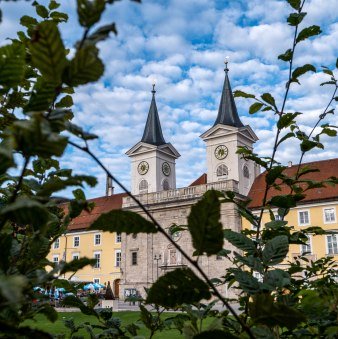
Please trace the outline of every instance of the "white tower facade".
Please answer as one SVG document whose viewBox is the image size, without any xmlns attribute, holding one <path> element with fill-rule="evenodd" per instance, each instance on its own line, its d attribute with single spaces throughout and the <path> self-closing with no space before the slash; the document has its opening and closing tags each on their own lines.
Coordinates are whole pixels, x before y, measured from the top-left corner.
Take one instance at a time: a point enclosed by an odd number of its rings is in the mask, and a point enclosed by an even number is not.
<svg viewBox="0 0 338 339">
<path fill-rule="evenodd" d="M 141 141 L 125 153 L 131 158 L 131 193 L 136 195 L 140 194 L 172 189 L 176 188 L 176 178 L 175 161 L 180 155 L 174 147 L 170 143 L 166 143 L 163 136 L 158 113 L 155 98 L 154 84 L 152 94 L 152 99 L 144 132 Z"/>
<path fill-rule="evenodd" d="M 226 180 L 234 180 L 238 182 L 239 194 L 247 195 L 255 178 L 259 173 L 260 169 L 250 160 L 246 160 L 240 155 L 236 153 L 239 146 L 245 147 L 252 151 L 253 145 L 258 139 L 250 126 L 244 126 L 238 115 L 228 76 L 228 69 L 226 66 L 225 71 L 225 78 L 220 105 L 217 118 L 212 128 L 211 128 L 200 136 L 206 144 L 207 166 L 207 179 L 208 183 Z"/>
</svg>

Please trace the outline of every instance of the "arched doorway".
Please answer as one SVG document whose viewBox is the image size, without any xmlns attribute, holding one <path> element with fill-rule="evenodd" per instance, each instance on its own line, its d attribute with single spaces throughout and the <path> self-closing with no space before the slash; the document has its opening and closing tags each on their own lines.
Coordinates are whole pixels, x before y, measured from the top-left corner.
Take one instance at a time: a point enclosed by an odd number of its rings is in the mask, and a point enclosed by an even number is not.
<svg viewBox="0 0 338 339">
<path fill-rule="evenodd" d="M 114 294 L 115 298 L 119 298 L 119 293 L 120 279 L 116 279 L 113 283 L 114 289 Z"/>
</svg>

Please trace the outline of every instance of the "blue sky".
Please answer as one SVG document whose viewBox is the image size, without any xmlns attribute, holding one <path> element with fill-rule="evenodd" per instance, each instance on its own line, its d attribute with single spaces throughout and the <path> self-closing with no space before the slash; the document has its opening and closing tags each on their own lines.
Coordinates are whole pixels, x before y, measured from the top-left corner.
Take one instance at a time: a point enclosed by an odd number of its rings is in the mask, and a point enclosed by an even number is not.
<svg viewBox="0 0 338 339">
<path fill-rule="evenodd" d="M 226 56 L 230 57 L 229 74 L 233 90 L 240 89 L 256 94 L 271 92 L 280 104 L 284 91 L 287 74 L 286 64 L 277 60 L 277 56 L 291 46 L 293 30 L 284 22 L 291 9 L 284 0 L 231 0 L 227 1 L 207 0 L 144 0 L 142 5 L 125 0 L 112 5 L 103 17 L 103 23 L 116 22 L 119 34 L 100 44 L 101 54 L 106 66 L 105 74 L 97 83 L 79 87 L 74 96 L 75 122 L 88 131 L 99 135 L 100 139 L 92 143 L 92 148 L 116 176 L 128 187 L 130 183 L 130 160 L 124 153 L 141 139 L 150 103 L 152 79 L 156 79 L 156 99 L 165 139 L 173 144 L 181 155 L 176 165 L 178 187 L 186 186 L 206 170 L 205 146 L 198 136 L 211 127 L 216 117 L 224 78 L 223 63 Z M 313 63 L 319 70 L 321 65 L 333 67 L 338 54 L 338 0 L 307 0 L 304 11 L 309 12 L 303 23 L 303 27 L 315 24 L 321 26 L 323 32 L 319 37 L 301 43 L 296 53 L 295 65 L 300 66 L 306 63 Z M 327 79 L 322 72 L 314 74 L 309 73 L 301 78 L 301 86 L 293 84 L 287 108 L 291 111 L 299 111 L 304 113 L 299 119 L 299 123 L 304 129 L 309 130 L 325 107 L 331 92 L 330 87 L 319 87 L 320 83 Z M 242 121 L 252 127 L 260 139 L 255 146 L 255 151 L 264 156 L 270 156 L 274 130 L 274 116 L 268 111 L 251 116 L 247 114 L 250 100 L 236 99 L 237 107 Z M 79 173 L 93 174 L 99 178 L 99 186 L 87 192 L 88 198 L 104 194 L 105 176 L 90 159 L 75 150 L 68 149 L 63 164 Z M 4 45 L 6 37 L 12 37 L 19 28 L 19 18 L 26 14 L 35 14 L 29 2 L 2 3 L 3 17 L 0 33 L 0 42 Z M 60 10 L 69 13 L 69 23 L 62 25 L 62 35 L 70 49 L 82 33 L 75 14 L 75 1 L 62 0 Z M 324 151 L 310 153 L 304 161 L 338 157 L 337 140 L 327 138 Z M 298 146 L 293 143 L 285 143 L 276 156 L 283 163 L 296 162 Z M 330 115 L 326 121 L 338 126 L 337 116 Z"/>
</svg>

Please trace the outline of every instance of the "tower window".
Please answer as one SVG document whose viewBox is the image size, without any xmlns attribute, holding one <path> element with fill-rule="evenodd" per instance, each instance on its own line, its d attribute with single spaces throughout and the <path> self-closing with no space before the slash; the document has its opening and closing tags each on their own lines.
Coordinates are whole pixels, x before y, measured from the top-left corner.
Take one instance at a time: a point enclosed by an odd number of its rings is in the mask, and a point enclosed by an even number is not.
<svg viewBox="0 0 338 339">
<path fill-rule="evenodd" d="M 244 177 L 249 179 L 250 177 L 249 170 L 247 166 L 244 166 L 243 171 L 243 175 Z"/>
<path fill-rule="evenodd" d="M 217 169 L 217 173 L 216 173 L 218 177 L 224 176 L 228 176 L 228 169 L 226 165 L 222 164 L 218 166 Z"/>
<path fill-rule="evenodd" d="M 139 190 L 142 191 L 147 191 L 148 189 L 148 182 L 146 180 L 142 180 L 139 185 Z"/>
<path fill-rule="evenodd" d="M 162 184 L 163 190 L 169 190 L 170 188 L 168 180 L 165 179 Z"/>
</svg>

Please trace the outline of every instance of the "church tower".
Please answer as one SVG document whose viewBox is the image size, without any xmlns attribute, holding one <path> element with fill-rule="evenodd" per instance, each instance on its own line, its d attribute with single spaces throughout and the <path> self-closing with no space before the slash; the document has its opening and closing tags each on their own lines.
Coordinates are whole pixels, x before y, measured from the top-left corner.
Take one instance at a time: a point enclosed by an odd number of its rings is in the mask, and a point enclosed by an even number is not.
<svg viewBox="0 0 338 339">
<path fill-rule="evenodd" d="M 229 81 L 228 73 L 227 60 L 225 63 L 225 78 L 217 117 L 214 126 L 201 135 L 202 140 L 206 143 L 207 163 L 207 182 L 209 183 L 226 180 L 236 180 L 239 184 L 239 194 L 247 195 L 252 184 L 255 178 L 259 173 L 259 168 L 251 161 L 246 161 L 236 152 L 239 146 L 244 146 L 251 150 L 253 149 L 253 144 L 258 138 L 248 124 L 244 126 L 239 117 Z"/>
<path fill-rule="evenodd" d="M 131 158 L 131 193 L 136 195 L 139 194 L 155 192 L 172 189 L 176 188 L 176 184 L 175 161 L 180 155 L 177 151 L 171 144 L 166 142 L 163 136 L 155 98 L 155 84 L 153 84 L 151 105 L 149 111 L 143 135 L 141 141 L 125 153 Z"/>
</svg>

